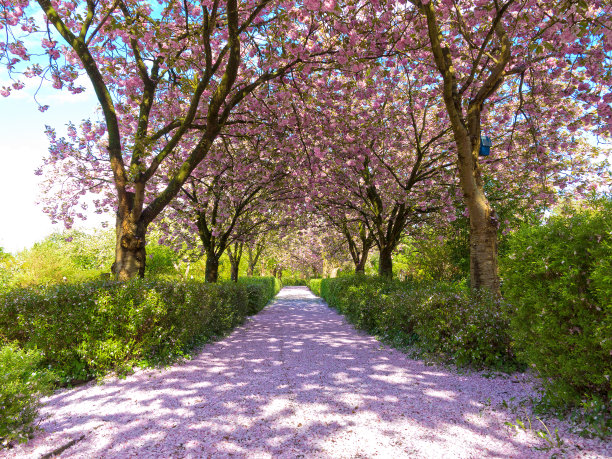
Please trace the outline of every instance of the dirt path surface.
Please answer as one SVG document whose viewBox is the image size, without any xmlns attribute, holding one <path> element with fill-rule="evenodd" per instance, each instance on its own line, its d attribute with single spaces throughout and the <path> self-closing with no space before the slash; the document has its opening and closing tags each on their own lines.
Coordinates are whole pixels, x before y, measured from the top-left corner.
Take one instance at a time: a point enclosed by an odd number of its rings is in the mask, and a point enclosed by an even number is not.
<svg viewBox="0 0 612 459">
<path fill-rule="evenodd" d="M 303 287 L 283 288 L 276 301 L 224 340 L 206 346 L 195 359 L 164 370 L 140 370 L 125 379 L 110 379 L 104 384 L 63 391 L 47 398 L 41 412 L 43 432 L 26 444 L 0 453 L 2 457 L 41 457 L 55 450 L 62 457 L 94 458 L 213 457 L 263 458 L 274 457 L 360 458 L 365 457 L 398 458 L 404 457 L 451 458 L 549 457 L 560 450 L 541 451 L 533 448 L 546 445 L 532 433 L 517 432 L 503 423 L 516 420 L 516 416 L 500 408 L 502 400 L 525 398 L 533 389 L 523 376 L 488 379 L 478 375 L 461 375 L 407 358 L 403 353 L 382 346 L 378 341 L 353 329 L 346 321 Z M 561 457 L 611 457 L 611 445 L 570 435 L 560 428 L 565 450 Z"/>
</svg>

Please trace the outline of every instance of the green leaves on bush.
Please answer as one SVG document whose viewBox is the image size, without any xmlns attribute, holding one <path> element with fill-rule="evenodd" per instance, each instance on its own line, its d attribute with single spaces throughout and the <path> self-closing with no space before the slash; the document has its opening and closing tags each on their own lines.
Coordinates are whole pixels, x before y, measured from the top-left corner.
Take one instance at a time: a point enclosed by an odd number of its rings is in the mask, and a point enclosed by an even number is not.
<svg viewBox="0 0 612 459">
<path fill-rule="evenodd" d="M 315 293 L 319 292 L 328 304 L 346 316 L 357 327 L 392 340 L 415 345 L 428 354 L 441 354 L 452 357 L 456 364 L 484 367 L 504 368 L 515 363 L 508 332 L 508 320 L 504 303 L 483 292 L 471 292 L 462 285 L 442 282 L 418 283 L 403 282 L 375 277 L 352 276 L 339 278 L 311 281 L 311 288 Z"/>
<path fill-rule="evenodd" d="M 62 284 L 46 287 L 15 289 L 0 296 L 0 335 L 18 342 L 23 348 L 38 348 L 42 353 L 42 364 L 51 366 L 64 384 L 102 375 L 112 370 L 120 371 L 135 364 L 165 362 L 182 355 L 190 347 L 226 332 L 245 320 L 246 316 L 262 309 L 278 290 L 274 278 L 245 279 L 238 283 L 205 284 L 198 282 L 184 282 L 153 280 L 135 280 L 124 283 L 98 281 L 80 284 Z"/>
<path fill-rule="evenodd" d="M 283 277 L 282 282 L 283 286 L 307 286 L 309 285 L 309 281 L 308 279 L 293 277 Z"/>
<path fill-rule="evenodd" d="M 35 429 L 34 423 L 39 405 L 39 397 L 50 390 L 50 378 L 48 372 L 36 368 L 43 357 L 38 351 L 32 350 L 27 351 L 21 350 L 14 344 L 8 344 L 0 347 L 0 445 L 5 446 L 16 441 L 26 441 Z"/>
<path fill-rule="evenodd" d="M 61 284 L 52 286 L 17 289 L 0 295 L 0 336 L 19 343 L 23 350 L 12 344 L 0 348 L 0 440 L 4 446 L 10 442 L 26 440 L 32 432 L 38 406 L 38 396 L 49 389 L 51 382 L 50 373 L 42 369 L 49 366 L 60 383 L 71 383 L 102 375 L 112 370 L 121 371 L 136 364 L 151 364 L 168 362 L 193 346 L 226 332 L 244 321 L 246 316 L 260 311 L 280 289 L 280 285 L 275 278 L 249 278 L 236 283 L 231 282 L 215 284 L 153 280 L 134 280 L 124 283 L 98 281 L 80 284 Z"/>
<path fill-rule="evenodd" d="M 315 295 L 320 296 L 321 296 L 321 283 L 322 279 L 310 279 L 308 283 L 308 285 L 310 289 Z"/>
<path fill-rule="evenodd" d="M 246 289 L 249 303 L 248 314 L 254 314 L 260 311 L 281 289 L 281 283 L 276 277 L 243 277 L 238 279 L 238 284 L 243 285 Z"/>
<path fill-rule="evenodd" d="M 553 216 L 545 225 L 525 227 L 518 231 L 511 240 L 510 254 L 503 264 L 504 281 L 503 292 L 515 309 L 511 326 L 519 355 L 535 367 L 541 378 L 550 401 L 558 405 L 579 404 L 586 394 L 609 401 L 611 395 L 612 359 L 612 200 L 598 202 L 591 208 L 572 211 L 570 215 Z"/>
</svg>

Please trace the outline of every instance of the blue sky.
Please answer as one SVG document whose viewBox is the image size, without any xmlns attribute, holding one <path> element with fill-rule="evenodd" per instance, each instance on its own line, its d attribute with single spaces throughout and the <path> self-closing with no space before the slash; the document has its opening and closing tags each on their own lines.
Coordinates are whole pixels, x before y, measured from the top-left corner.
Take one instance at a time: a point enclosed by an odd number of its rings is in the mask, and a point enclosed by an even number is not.
<svg viewBox="0 0 612 459">
<path fill-rule="evenodd" d="M 92 90 L 76 95 L 44 88 L 38 95 L 38 101 L 51 107 L 44 113 L 39 112 L 33 97 L 36 81 L 26 79 L 27 87 L 21 91 L 15 92 L 7 98 L 0 97 L 0 156 L 2 160 L 0 171 L 0 245 L 5 251 L 14 252 L 31 246 L 53 232 L 63 230 L 63 224 L 52 225 L 50 220 L 35 203 L 39 192 L 38 185 L 40 178 L 34 175 L 35 169 L 40 166 L 47 153 L 48 143 L 44 133 L 45 125 L 51 125 L 61 133 L 66 123 L 71 120 L 77 122 L 94 114 L 97 106 Z M 83 227 L 99 227 L 101 220 L 95 216 Z M 6 73 L 0 73 L 0 86 L 8 84 Z"/>
</svg>

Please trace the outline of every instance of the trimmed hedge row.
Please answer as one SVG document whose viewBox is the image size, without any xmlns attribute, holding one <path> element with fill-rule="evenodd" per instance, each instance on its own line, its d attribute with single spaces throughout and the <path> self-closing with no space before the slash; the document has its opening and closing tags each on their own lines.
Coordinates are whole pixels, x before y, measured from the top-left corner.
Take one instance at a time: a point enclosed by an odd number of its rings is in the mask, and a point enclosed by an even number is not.
<svg viewBox="0 0 612 459">
<path fill-rule="evenodd" d="M 165 362 L 182 355 L 189 348 L 226 332 L 244 321 L 245 316 L 259 312 L 280 288 L 273 278 L 245 279 L 238 283 L 207 284 L 199 282 L 176 282 L 157 280 L 135 280 L 125 283 L 98 281 L 79 284 L 62 284 L 45 287 L 15 289 L 0 296 L 0 335 L 9 341 L 14 341 L 24 348 L 35 348 L 43 353 L 42 364 L 51 368 L 62 383 L 69 383 L 102 375 L 112 370 L 120 371 L 135 364 L 152 364 Z"/>
<path fill-rule="evenodd" d="M 510 344 L 508 329 L 509 322 L 505 304 L 484 293 L 474 293 L 459 284 L 443 283 L 416 284 L 377 277 L 357 276 L 349 276 L 311 281 L 311 290 L 323 297 L 329 305 L 345 315 L 356 327 L 401 344 L 415 345 L 425 354 L 451 357 L 456 364 L 483 367 L 503 368 L 516 364 Z"/>
<path fill-rule="evenodd" d="M 284 277 L 282 280 L 282 285 L 285 286 L 308 286 L 309 284 L 309 280 L 304 278 L 288 277 Z"/>
<path fill-rule="evenodd" d="M 321 296 L 321 287 L 322 279 L 311 279 L 308 285 L 310 289 L 315 295 L 320 296 Z"/>
<path fill-rule="evenodd" d="M 279 292 L 282 287 L 281 281 L 274 277 L 243 277 L 238 279 L 238 284 L 243 286 L 246 289 L 247 293 L 249 307 L 247 313 L 251 315 L 258 312 Z"/>
<path fill-rule="evenodd" d="M 145 365 L 168 362 L 186 353 L 191 347 L 223 334 L 244 321 L 246 316 L 260 311 L 280 289 L 280 282 L 271 278 L 246 278 L 237 283 L 206 284 L 199 282 L 179 282 L 159 280 L 134 280 L 125 283 L 97 281 L 88 283 L 17 289 L 0 295 L 0 339 L 10 343 L 0 347 L 0 445 L 5 446 L 14 441 L 25 441 L 32 432 L 40 395 L 46 392 L 53 382 L 67 384 L 89 379 L 114 370 L 122 372 L 136 364 Z"/>
<path fill-rule="evenodd" d="M 585 203 L 584 207 L 565 209 L 564 214 L 553 216 L 543 224 L 523 227 L 510 236 L 508 254 L 501 262 L 503 283 L 501 292 L 508 303 L 496 301 L 488 296 L 446 283 L 414 284 L 363 277 L 311 280 L 311 290 L 348 317 L 357 327 L 379 334 L 414 343 L 429 352 L 442 352 L 452 355 L 457 362 L 496 367 L 499 363 L 515 361 L 514 352 L 520 364 L 534 367 L 546 392 L 542 404 L 555 408 L 582 407 L 588 422 L 593 425 L 598 435 L 608 435 L 612 430 L 612 408 L 609 403 L 612 396 L 612 201 L 608 198 Z"/>
</svg>

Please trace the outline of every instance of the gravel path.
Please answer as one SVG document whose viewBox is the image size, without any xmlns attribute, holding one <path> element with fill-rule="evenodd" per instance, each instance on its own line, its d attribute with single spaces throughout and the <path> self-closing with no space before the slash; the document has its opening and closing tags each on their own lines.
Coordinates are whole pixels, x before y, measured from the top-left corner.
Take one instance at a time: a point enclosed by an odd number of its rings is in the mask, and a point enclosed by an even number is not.
<svg viewBox="0 0 612 459">
<path fill-rule="evenodd" d="M 41 414 L 44 431 L 28 443 L 0 453 L 2 457 L 39 457 L 66 446 L 60 457 L 144 457 L 246 457 L 253 458 L 288 457 L 355 458 L 359 457 L 496 458 L 549 457 L 560 450 L 535 450 L 545 444 L 532 433 L 518 432 L 503 423 L 516 420 L 516 415 L 501 409 L 501 400 L 522 399 L 534 390 L 524 376 L 488 379 L 478 375 L 463 375 L 410 359 L 398 351 L 384 347 L 373 338 L 358 332 L 304 287 L 283 288 L 274 303 L 222 341 L 207 346 L 195 359 L 164 370 L 140 370 L 125 379 L 110 378 L 104 385 L 91 384 L 77 389 L 61 391 L 46 399 Z M 564 457 L 611 457 L 611 445 L 570 435 L 559 425 L 565 445 Z M 557 424 L 546 421 L 551 431 Z"/>
</svg>

